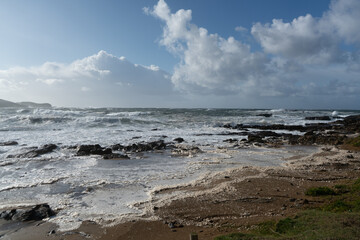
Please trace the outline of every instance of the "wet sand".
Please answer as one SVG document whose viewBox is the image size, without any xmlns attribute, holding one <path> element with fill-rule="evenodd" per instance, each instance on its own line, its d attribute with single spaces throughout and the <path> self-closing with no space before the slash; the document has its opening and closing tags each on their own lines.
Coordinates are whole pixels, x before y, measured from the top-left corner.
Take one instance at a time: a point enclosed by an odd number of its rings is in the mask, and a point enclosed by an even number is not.
<svg viewBox="0 0 360 240">
<path fill-rule="evenodd" d="M 250 229 L 252 225 L 269 220 L 274 220 L 293 215 L 298 211 L 322 203 L 317 200 L 304 194 L 307 188 L 317 186 L 330 186 L 358 178 L 360 174 L 360 153 L 358 152 L 330 147 L 324 147 L 318 152 L 306 157 L 289 159 L 280 167 L 243 167 L 235 170 L 219 173 L 187 186 L 166 189 L 154 192 L 150 202 L 142 203 L 137 206 L 147 211 L 144 218 L 125 223 L 115 223 L 111 226 L 104 227 L 92 222 L 84 222 L 79 229 L 68 232 L 58 232 L 55 226 L 49 223 L 36 222 L 30 223 L 16 231 L 6 235 L 2 239 L 64 239 L 68 240 L 73 239 L 154 239 L 172 239 L 176 240 L 185 239 L 190 239 L 190 233 L 196 232 L 200 239 L 212 239 L 216 236 L 233 232 L 246 231 Z"/>
</svg>

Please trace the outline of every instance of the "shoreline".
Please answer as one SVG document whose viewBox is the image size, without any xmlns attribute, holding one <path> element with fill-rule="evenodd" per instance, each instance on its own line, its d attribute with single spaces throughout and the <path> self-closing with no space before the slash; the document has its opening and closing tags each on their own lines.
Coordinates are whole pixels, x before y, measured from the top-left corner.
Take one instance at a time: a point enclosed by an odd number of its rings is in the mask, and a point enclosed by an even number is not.
<svg viewBox="0 0 360 240">
<path fill-rule="evenodd" d="M 296 159 L 288 159 L 283 166 L 275 167 L 245 167 L 217 173 L 211 181 L 205 181 L 190 185 L 164 189 L 155 193 L 152 201 L 146 202 L 147 214 L 142 218 L 123 223 L 112 224 L 113 226 L 101 226 L 93 222 L 86 221 L 76 230 L 65 232 L 56 232 L 56 226 L 48 222 L 30 223 L 26 226 L 11 234 L 7 234 L 3 239 L 29 239 L 102 239 L 106 240 L 115 239 L 189 239 L 190 233 L 194 232 L 198 233 L 199 239 L 212 239 L 216 236 L 236 232 L 250 230 L 251 226 L 268 220 L 276 220 L 293 215 L 306 207 L 319 205 L 320 203 L 305 195 L 305 190 L 311 187 L 326 186 L 331 186 L 360 176 L 360 153 L 331 146 L 323 146 L 321 150 L 309 156 Z M 180 191 L 184 193 L 183 197 L 160 204 L 156 199 L 162 199 L 161 195 L 167 195 Z"/>
<path fill-rule="evenodd" d="M 285 161 L 283 166 L 269 167 L 262 167 L 246 166 L 235 169 L 220 172 L 191 184 L 154 190 L 150 201 L 139 203 L 135 207 L 144 209 L 146 214 L 140 218 L 123 223 L 113 221 L 112 226 L 103 226 L 87 220 L 76 230 L 64 232 L 58 232 L 56 226 L 48 222 L 28 222 L 14 231 L 1 236 L 1 239 L 34 239 L 169 239 L 188 239 L 191 232 L 197 232 L 200 239 L 212 239 L 216 236 L 228 233 L 249 230 L 254 225 L 269 220 L 276 220 L 292 215 L 306 207 L 317 206 L 320 202 L 305 195 L 305 190 L 311 187 L 330 186 L 357 178 L 360 174 L 360 153 L 356 151 L 340 149 L 340 143 L 344 143 L 348 136 L 358 136 L 360 116 L 345 118 L 343 126 L 335 123 L 324 126 L 310 126 L 310 130 L 303 135 L 295 138 L 286 134 L 280 135 L 275 135 L 270 131 L 261 131 L 256 134 L 249 135 L 247 141 L 231 139 L 232 146 L 235 150 L 250 146 L 274 148 L 290 143 L 317 145 L 321 150 L 310 155 L 289 158 Z M 187 151 L 190 155 L 197 147 L 190 149 L 184 149 L 176 147 L 182 153 Z M 271 131 L 282 127 L 281 125 L 270 125 Z M 244 125 L 232 126 L 238 130 L 243 130 Z M 107 150 L 95 149 L 102 153 Z"/>
</svg>

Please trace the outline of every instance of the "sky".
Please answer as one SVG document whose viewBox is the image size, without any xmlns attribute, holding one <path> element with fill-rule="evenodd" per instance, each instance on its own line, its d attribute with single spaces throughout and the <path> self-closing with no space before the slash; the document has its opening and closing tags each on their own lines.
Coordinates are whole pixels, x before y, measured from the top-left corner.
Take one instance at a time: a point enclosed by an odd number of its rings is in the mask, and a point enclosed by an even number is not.
<svg viewBox="0 0 360 240">
<path fill-rule="evenodd" d="M 360 0 L 293 0 L 229 0 L 225 1 L 215 0 L 123 0 L 119 1 L 79 0 L 50 1 L 46 0 L 1 0 L 0 5 L 0 100 L 48 102 L 56 106 L 83 107 L 177 107 L 234 108 L 286 108 L 317 109 L 360 109 L 360 8 Z"/>
</svg>

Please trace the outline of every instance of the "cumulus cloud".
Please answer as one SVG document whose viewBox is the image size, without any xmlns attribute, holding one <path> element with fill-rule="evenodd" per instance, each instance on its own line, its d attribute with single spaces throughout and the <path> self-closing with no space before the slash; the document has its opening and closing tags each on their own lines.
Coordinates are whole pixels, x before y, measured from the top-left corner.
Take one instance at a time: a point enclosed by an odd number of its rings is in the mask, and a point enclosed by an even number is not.
<svg viewBox="0 0 360 240">
<path fill-rule="evenodd" d="M 340 45 L 344 42 L 348 44 L 360 44 L 360 28 L 358 23 L 360 19 L 360 2 L 356 0 L 333 0 L 330 5 L 330 9 L 324 13 L 322 17 L 318 18 L 314 18 L 309 14 L 295 18 L 290 22 L 285 22 L 281 19 L 273 19 L 272 23 L 261 24 L 257 23 L 252 27 L 251 32 L 255 38 L 261 45 L 266 53 L 278 55 L 291 59 L 295 59 L 305 64 L 324 64 L 345 62 L 349 61 L 349 53 L 341 49 Z"/>
<path fill-rule="evenodd" d="M 171 13 L 170 9 L 164 0 L 160 0 L 151 10 L 147 9 L 147 13 L 149 13 L 165 22 L 163 32 L 163 36 L 160 42 L 163 45 L 170 51 L 180 56 L 181 61 L 175 68 L 171 79 L 177 89 L 188 91 L 207 92 L 215 90 L 218 94 L 244 90 L 246 86 L 250 86 L 253 82 L 258 80 L 264 76 L 268 71 L 267 66 L 268 60 L 264 54 L 260 53 L 252 53 L 249 46 L 238 41 L 233 36 L 225 39 L 216 34 L 209 34 L 207 30 L 191 23 L 192 15 L 191 10 L 187 10 L 181 9 L 174 13 Z"/>
<path fill-rule="evenodd" d="M 356 72 L 359 68 L 359 53 L 345 51 L 340 47 L 344 43 L 358 43 L 360 31 L 357 23 L 360 21 L 359 2 L 355 0 L 340 0 L 332 2 L 329 9 L 318 19 L 309 14 L 295 18 L 290 22 L 286 22 L 280 19 L 275 19 L 270 23 L 257 23 L 252 26 L 251 31 L 252 36 L 259 42 L 264 50 L 259 52 L 253 51 L 250 46 L 232 37 L 226 39 L 215 33 L 210 33 L 205 29 L 192 23 L 192 11 L 181 9 L 173 13 L 164 0 L 160 0 L 153 8 L 146 8 L 145 12 L 159 19 L 164 23 L 163 34 L 160 44 L 180 58 L 180 62 L 176 65 L 171 79 L 176 88 L 192 94 L 203 94 L 228 95 L 262 97 L 279 97 L 283 98 L 296 97 L 307 97 L 319 94 L 331 97 L 346 94 L 353 96 L 360 93 L 357 82 L 358 78 Z M 238 26 L 234 31 L 245 32 L 246 28 Z"/>
<path fill-rule="evenodd" d="M 251 32 L 257 41 L 258 40 L 265 52 L 297 60 L 306 63 L 323 63 L 336 62 L 341 55 L 338 48 L 339 38 L 322 27 L 322 22 L 308 14 L 305 16 L 301 16 L 288 23 L 284 22 L 280 19 L 274 19 L 271 24 L 268 23 L 263 25 L 259 23 L 257 23 L 252 27 Z"/>
<path fill-rule="evenodd" d="M 119 58 L 101 50 L 97 54 L 77 60 L 69 64 L 50 62 L 45 63 L 41 66 L 28 68 L 20 67 L 11 68 L 6 70 L 0 70 L 0 88 L 1 98 L 12 99 L 46 101 L 73 106 L 134 106 L 161 105 L 161 98 L 172 94 L 176 95 L 172 89 L 173 87 L 169 78 L 169 74 L 154 65 L 146 66 L 131 63 L 123 57 Z"/>
<path fill-rule="evenodd" d="M 236 28 L 235 26 L 235 31 L 242 32 L 247 32 L 248 31 L 247 28 L 241 26 L 237 26 Z"/>
<path fill-rule="evenodd" d="M 360 28 L 359 24 L 360 8 L 360 1 L 356 0 L 333 0 L 330 6 L 330 10 L 324 14 L 324 18 L 336 32 L 339 36 L 346 40 L 349 43 L 353 43 L 360 44 Z"/>
</svg>

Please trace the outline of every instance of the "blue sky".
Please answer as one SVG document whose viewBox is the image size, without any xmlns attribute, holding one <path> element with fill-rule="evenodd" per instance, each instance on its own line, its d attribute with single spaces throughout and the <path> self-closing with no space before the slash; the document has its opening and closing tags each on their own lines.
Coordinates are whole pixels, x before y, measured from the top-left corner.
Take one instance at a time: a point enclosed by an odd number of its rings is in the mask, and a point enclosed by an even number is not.
<svg viewBox="0 0 360 240">
<path fill-rule="evenodd" d="M 84 0 L 71 1 L 23 0 L 2 0 L 0 6 L 0 98 L 16 101 L 33 101 L 50 102 L 58 106 L 98 106 L 141 107 L 227 107 L 256 108 L 351 108 L 360 109 L 360 52 L 360 30 L 358 26 L 360 11 L 359 1 L 354 0 L 324 1 L 253 0 L 229 1 L 210 0 L 186 1 L 167 0 L 153 1 L 138 0 L 106 1 Z"/>
<path fill-rule="evenodd" d="M 104 50 L 117 56 L 125 56 L 130 60 L 137 63 L 147 65 L 155 64 L 172 73 L 174 65 L 179 61 L 156 42 L 161 38 L 162 31 L 161 22 L 143 13 L 142 8 L 151 7 L 158 1 L 140 0 L 103 1 L 93 0 L 67 0 L 59 1 L 37 0 L 33 1 L 3 0 L 0 3 L 1 54 L 0 61 L 0 69 L 16 66 L 29 66 L 40 65 L 47 61 L 70 62 L 76 59 L 89 56 L 99 51 Z M 235 30 L 235 26 L 242 26 L 250 29 L 253 23 L 258 22 L 266 23 L 275 18 L 279 18 L 289 21 L 296 17 L 309 13 L 319 18 L 329 5 L 330 0 L 306 1 L 294 1 L 282 0 L 266 1 L 262 0 L 222 1 L 217 0 L 199 1 L 186 0 L 182 1 L 171 0 L 167 2 L 172 9 L 193 9 L 193 22 L 213 33 L 217 33 L 224 37 L 232 36 L 247 39 Z M 250 42 L 255 49 L 260 48 L 256 42 Z"/>
</svg>

